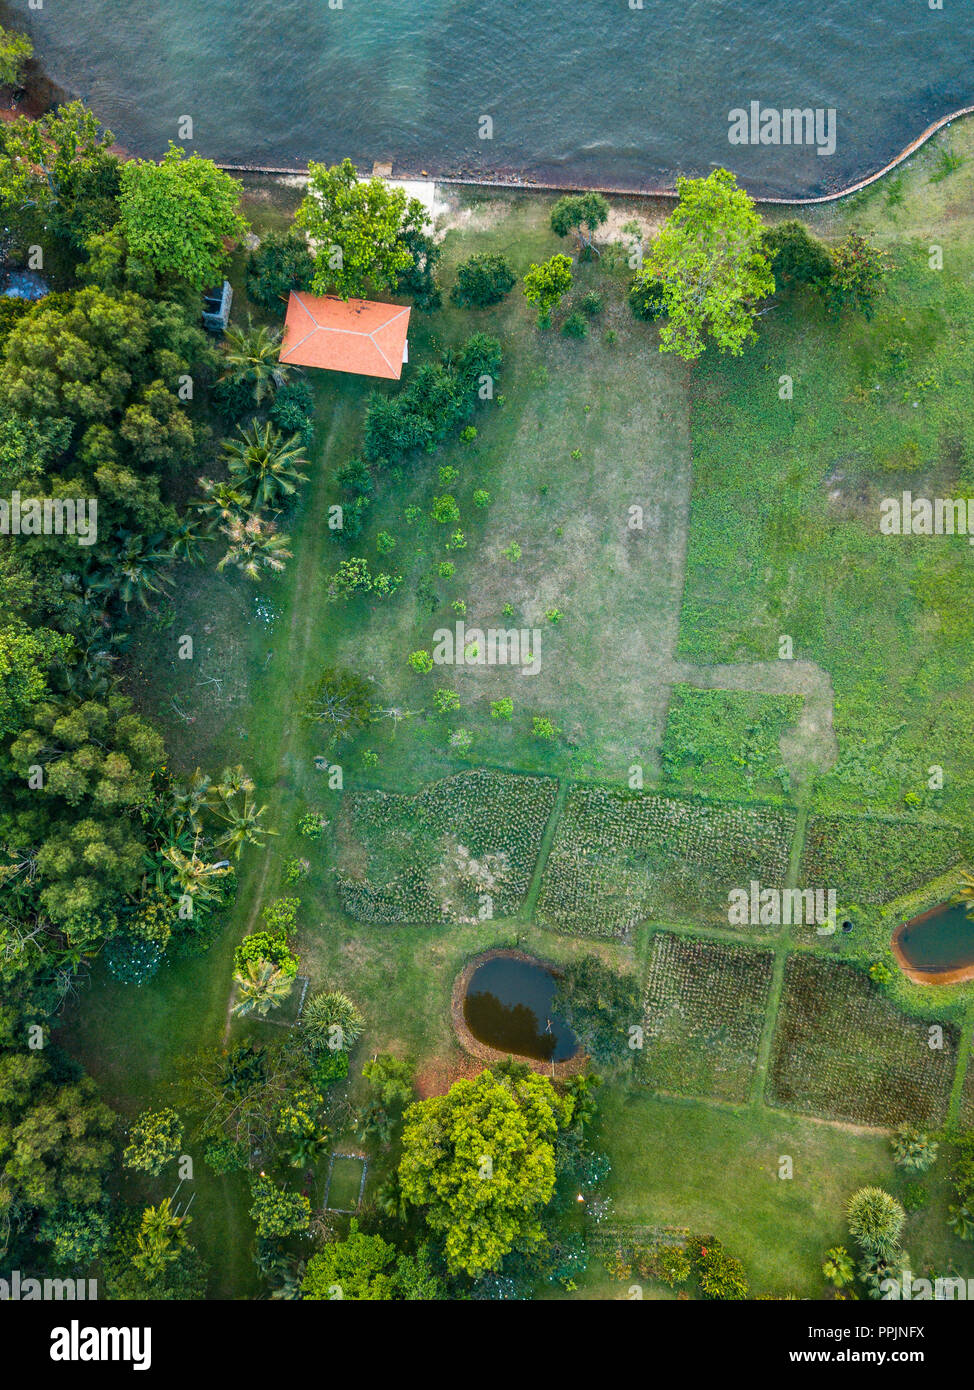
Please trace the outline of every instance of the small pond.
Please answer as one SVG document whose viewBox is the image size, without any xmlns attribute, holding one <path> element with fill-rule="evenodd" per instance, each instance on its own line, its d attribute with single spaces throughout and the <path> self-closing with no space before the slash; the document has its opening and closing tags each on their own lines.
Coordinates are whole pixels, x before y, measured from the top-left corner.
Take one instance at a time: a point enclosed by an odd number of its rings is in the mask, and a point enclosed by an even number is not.
<svg viewBox="0 0 974 1390">
<path fill-rule="evenodd" d="M 894 945 L 905 964 L 914 971 L 933 974 L 957 971 L 974 968 L 974 922 L 968 915 L 968 905 L 946 902 L 903 924 L 894 935 Z"/>
<path fill-rule="evenodd" d="M 554 975 L 540 963 L 499 955 L 477 966 L 469 981 L 463 1003 L 464 1018 L 470 1031 L 478 1041 L 505 1053 L 548 1061 L 565 1061 L 578 1050 L 578 1040 L 564 1019 L 551 1009 L 556 983 Z"/>
</svg>

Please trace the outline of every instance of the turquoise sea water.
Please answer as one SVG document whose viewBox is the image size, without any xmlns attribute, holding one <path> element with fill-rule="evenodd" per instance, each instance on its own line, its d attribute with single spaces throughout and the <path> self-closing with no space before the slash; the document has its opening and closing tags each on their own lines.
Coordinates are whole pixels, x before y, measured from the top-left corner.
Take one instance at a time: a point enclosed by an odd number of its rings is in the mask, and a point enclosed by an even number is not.
<svg viewBox="0 0 974 1390">
<path fill-rule="evenodd" d="M 880 166 L 936 117 L 974 100 L 974 0 L 943 0 L 942 11 L 926 0 L 661 0 L 588 0 L 340 0 L 261 0 L 43 0 L 42 10 L 29 10 L 28 0 L 10 0 L 9 8 L 28 27 L 50 77 L 85 97 L 126 147 L 144 156 L 162 153 L 184 115 L 193 116 L 195 148 L 225 162 L 297 166 L 312 158 L 332 161 L 348 153 L 360 165 L 391 158 L 399 171 L 521 175 L 527 179 L 649 187 L 722 164 L 735 169 L 754 192 L 790 194 L 826 191 Z M 728 145 L 728 112 L 754 101 L 773 107 L 835 108 L 836 153 L 821 158 L 813 147 Z M 485 115 L 493 121 L 492 139 L 480 139 Z"/>
</svg>

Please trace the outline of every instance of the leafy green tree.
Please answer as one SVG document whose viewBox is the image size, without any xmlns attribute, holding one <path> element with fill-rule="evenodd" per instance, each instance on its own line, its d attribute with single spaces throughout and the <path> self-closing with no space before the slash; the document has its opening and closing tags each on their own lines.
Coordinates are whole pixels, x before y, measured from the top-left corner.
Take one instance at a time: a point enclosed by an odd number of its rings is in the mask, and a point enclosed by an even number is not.
<svg viewBox="0 0 974 1390">
<path fill-rule="evenodd" d="M 414 1064 L 407 1059 L 398 1058 L 391 1054 L 378 1054 L 363 1065 L 363 1076 L 369 1083 L 370 1087 L 384 1106 L 405 1105 L 412 1100 L 413 1090 Z"/>
<path fill-rule="evenodd" d="M 548 1080 L 532 1072 L 515 1076 L 484 1071 L 476 1079 L 456 1081 L 447 1094 L 413 1104 L 406 1112 L 399 1176 L 404 1201 L 422 1209 L 429 1228 L 444 1240 L 448 1269 L 475 1277 L 495 1268 L 516 1243 L 527 1249 L 537 1245 L 542 1237 L 539 1214 L 552 1195 L 555 1181 L 554 1142 L 559 1126 L 569 1122 L 572 1103 L 561 1098 Z"/>
<path fill-rule="evenodd" d="M 347 668 L 333 667 L 325 670 L 303 699 L 303 715 L 325 734 L 330 748 L 347 738 L 353 737 L 370 726 L 373 718 L 374 688 L 368 681 Z"/>
<path fill-rule="evenodd" d="M 121 222 L 131 253 L 156 269 L 160 274 L 181 279 L 199 291 L 213 285 L 228 260 L 227 243 L 239 242 L 248 228 L 238 208 L 243 185 L 209 161 L 172 143 L 160 162 L 129 160 L 122 166 L 120 202 Z"/>
<path fill-rule="evenodd" d="M 298 438 L 285 439 L 268 420 L 261 426 L 255 419 L 249 429 L 240 429 L 238 438 L 224 439 L 222 446 L 226 459 L 228 471 L 241 489 L 247 489 L 250 506 L 257 509 L 272 506 L 295 493 L 299 485 L 307 481 L 307 474 L 300 470 L 308 465 Z"/>
<path fill-rule="evenodd" d="M 391 188 L 378 178 L 359 180 L 354 166 L 348 158 L 333 167 L 311 161 L 307 194 L 296 213 L 296 220 L 316 247 L 313 289 L 318 295 L 333 292 L 344 299 L 397 290 L 400 278 L 414 268 L 413 255 L 403 235 L 406 216 L 426 219 L 420 203 L 418 213 L 402 188 Z"/>
<path fill-rule="evenodd" d="M 264 237 L 259 246 L 250 252 L 247 261 L 247 294 L 250 299 L 263 307 L 283 315 L 290 291 L 310 291 L 314 270 L 314 262 L 304 236 L 292 229 L 282 232 L 270 232 Z"/>
<path fill-rule="evenodd" d="M 311 1211 L 309 1199 L 302 1194 L 290 1192 L 279 1186 L 270 1178 L 262 1174 L 251 1183 L 252 1203 L 250 1214 L 255 1223 L 258 1239 L 282 1239 L 307 1229 L 310 1223 Z"/>
<path fill-rule="evenodd" d="M 769 227 L 764 234 L 765 247 L 777 289 L 806 285 L 822 288 L 832 275 L 832 258 L 827 246 L 810 232 L 807 226 L 797 219 L 789 219 Z"/>
<path fill-rule="evenodd" d="M 83 1268 L 97 1260 L 107 1248 L 111 1239 L 111 1222 L 102 1207 L 76 1207 L 62 1203 L 52 1211 L 46 1214 L 38 1227 L 37 1240 L 50 1246 L 53 1259 L 57 1264 L 68 1267 Z"/>
<path fill-rule="evenodd" d="M 108 153 L 114 137 L 104 129 L 80 100 L 61 105 L 38 118 L 19 117 L 0 126 L 0 205 L 8 215 L 28 206 L 40 217 L 50 216 L 62 223 L 73 224 L 72 213 L 80 213 L 80 194 L 91 191 L 89 176 L 94 173 L 97 179 L 107 170 L 118 172 L 118 162 Z"/>
<path fill-rule="evenodd" d="M 884 1190 L 877 1187 L 865 1187 L 858 1190 L 849 1201 L 847 1215 L 850 1232 L 866 1254 L 888 1259 L 897 1251 L 905 1219 L 905 1213 L 900 1203 Z"/>
<path fill-rule="evenodd" d="M 594 250 L 593 236 L 596 230 L 608 221 L 609 205 L 604 196 L 593 190 L 580 195 L 565 195 L 553 205 L 550 221 L 551 228 L 558 236 L 565 237 L 573 233 L 577 238 L 580 250 Z"/>
<path fill-rule="evenodd" d="M 115 1121 L 114 1113 L 100 1101 L 95 1083 L 88 1077 L 66 1083 L 59 1082 L 47 1061 L 36 1054 L 9 1052 L 0 1055 L 0 1250 L 6 1250 L 12 1222 L 24 1220 L 31 1212 L 55 1212 L 61 1204 L 81 1208 L 98 1206 L 103 1196 L 103 1179 L 113 1146 L 111 1136 Z"/>
<path fill-rule="evenodd" d="M 451 302 L 462 307 L 484 308 L 501 302 L 514 286 L 516 282 L 516 275 L 508 259 L 503 254 L 484 254 L 471 256 L 457 267 L 457 280 L 450 294 Z"/>
<path fill-rule="evenodd" d="M 674 351 L 688 362 L 697 359 L 705 349 L 708 337 L 719 349 L 738 356 L 756 335 L 753 325 L 758 303 L 774 292 L 774 282 L 764 245 L 764 226 L 748 194 L 737 187 L 735 175 L 717 168 L 706 179 L 677 179 L 678 203 L 656 236 L 644 266 L 663 286 L 668 319 L 660 331 L 660 351 Z"/>
<path fill-rule="evenodd" d="M 32 707 L 48 694 L 46 671 L 54 662 L 63 662 L 72 649 L 71 638 L 44 628 L 32 632 L 22 623 L 13 623 L 0 629 L 0 738 L 19 730 Z"/>
<path fill-rule="evenodd" d="M 17 86 L 20 81 L 25 63 L 33 56 L 33 45 L 28 35 L 0 27 L 0 86 Z"/>
<path fill-rule="evenodd" d="M 637 272 L 629 289 L 628 302 L 633 315 L 639 319 L 651 321 L 662 318 L 666 312 L 666 293 L 662 282 L 649 269 L 644 267 Z"/>
<path fill-rule="evenodd" d="M 547 260 L 538 264 L 532 263 L 524 277 L 524 292 L 526 300 L 538 307 L 538 324 L 542 329 L 549 326 L 552 312 L 572 287 L 572 258 L 562 254 L 555 254 Z"/>
<path fill-rule="evenodd" d="M 826 302 L 829 308 L 837 313 L 847 306 L 862 312 L 867 319 L 871 317 L 875 303 L 881 291 L 886 271 L 886 255 L 859 233 L 854 231 L 849 233 L 832 252 L 832 272 L 825 286 Z"/>
<path fill-rule="evenodd" d="M 122 1151 L 123 1166 L 158 1176 L 169 1162 L 178 1155 L 183 1139 L 183 1126 L 176 1111 L 169 1106 L 159 1111 L 144 1110 L 137 1118 L 130 1131 L 130 1144 Z"/>
<path fill-rule="evenodd" d="M 357 1220 L 352 1218 L 347 1239 L 329 1243 L 309 1261 L 302 1286 L 302 1295 L 305 1300 L 316 1301 L 327 1300 L 376 1301 L 437 1299 L 444 1296 L 443 1286 L 431 1269 L 425 1251 L 414 1257 L 402 1253 L 378 1235 L 366 1235 L 359 1230 Z"/>
</svg>

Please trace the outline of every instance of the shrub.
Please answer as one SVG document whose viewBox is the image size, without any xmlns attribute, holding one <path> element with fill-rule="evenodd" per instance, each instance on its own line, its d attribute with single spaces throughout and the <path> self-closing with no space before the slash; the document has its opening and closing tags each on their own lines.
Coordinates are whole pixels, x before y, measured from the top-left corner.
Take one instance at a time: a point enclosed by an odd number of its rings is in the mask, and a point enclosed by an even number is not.
<svg viewBox="0 0 974 1390">
<path fill-rule="evenodd" d="M 422 674 L 426 674 L 433 670 L 433 661 L 429 652 L 423 649 L 411 653 L 408 658 L 408 663 L 415 672 Z"/>
<path fill-rule="evenodd" d="M 293 230 L 285 232 L 270 232 L 248 256 L 246 271 L 246 287 L 249 298 L 256 303 L 284 315 L 289 291 L 310 291 L 314 270 L 314 262 L 303 236 Z"/>
<path fill-rule="evenodd" d="M 455 499 L 451 494 L 444 494 L 433 498 L 431 515 L 433 520 L 441 524 L 449 524 L 460 520 L 460 512 Z"/>
<path fill-rule="evenodd" d="M 741 1262 L 725 1252 L 719 1242 L 711 1241 L 707 1245 L 702 1244 L 692 1263 L 702 1291 L 707 1298 L 718 1300 L 744 1300 L 748 1294 L 747 1280 Z"/>
<path fill-rule="evenodd" d="M 532 723 L 532 735 L 540 740 L 548 742 L 553 741 L 561 731 L 549 718 L 534 716 Z"/>
<path fill-rule="evenodd" d="M 498 303 L 510 292 L 516 282 L 516 276 L 507 258 L 499 254 L 482 254 L 472 256 L 457 268 L 457 281 L 450 294 L 451 302 L 461 307 L 483 308 Z"/>
<path fill-rule="evenodd" d="M 277 392 L 270 410 L 271 419 L 281 432 L 288 434 L 300 434 L 306 442 L 310 442 L 310 437 L 313 433 L 313 417 L 314 403 L 311 388 L 305 380 L 296 379 L 281 386 Z"/>
<path fill-rule="evenodd" d="M 583 296 L 579 302 L 579 307 L 588 317 L 593 318 L 598 316 L 604 311 L 604 302 L 601 295 L 594 291 L 590 291 Z"/>
<path fill-rule="evenodd" d="M 563 335 L 577 339 L 584 339 L 588 332 L 588 325 L 584 316 L 578 312 L 571 312 L 566 319 L 561 330 Z"/>
<path fill-rule="evenodd" d="M 473 504 L 479 508 L 486 508 L 490 502 L 490 495 L 485 489 L 476 489 L 473 494 Z"/>
<path fill-rule="evenodd" d="M 691 1260 L 686 1250 L 676 1245 L 663 1245 L 654 1249 L 641 1259 L 638 1266 L 641 1274 L 666 1284 L 672 1288 L 687 1281 L 692 1271 Z"/>
<path fill-rule="evenodd" d="M 792 285 L 822 285 L 831 276 L 832 260 L 828 247 L 811 233 L 805 224 L 796 219 L 789 219 L 767 229 L 764 235 L 765 252 L 770 261 L 777 289 L 787 288 Z"/>
<path fill-rule="evenodd" d="M 913 1212 L 921 1210 L 926 1207 L 929 1201 L 929 1192 L 923 1184 L 918 1182 L 912 1182 L 906 1185 L 903 1195 L 903 1207 L 908 1212 Z"/>
<path fill-rule="evenodd" d="M 155 975 L 163 958 L 164 950 L 154 941 L 123 934 L 114 937 L 105 945 L 104 958 L 109 971 L 119 982 L 140 985 Z"/>
<path fill-rule="evenodd" d="M 327 822 L 323 816 L 318 813 L 308 812 L 299 819 L 297 828 L 300 834 L 305 837 L 313 840 L 320 839 Z"/>
<path fill-rule="evenodd" d="M 444 689 L 437 689 L 434 693 L 433 704 L 438 713 L 449 713 L 459 709 L 461 703 L 459 694 L 455 691 Z"/>
<path fill-rule="evenodd" d="M 309 1199 L 302 1194 L 289 1192 L 277 1186 L 271 1178 L 261 1174 L 252 1184 L 252 1203 L 250 1214 L 255 1223 L 258 1239 L 282 1239 L 297 1232 L 307 1230 L 310 1223 L 311 1211 Z"/>
<path fill-rule="evenodd" d="M 650 273 L 649 269 L 643 269 L 638 272 L 630 287 L 628 298 L 629 305 L 634 316 L 642 320 L 657 320 L 666 314 L 665 291 L 662 282 Z"/>
<path fill-rule="evenodd" d="M 203 1152 L 204 1161 L 213 1172 L 221 1176 L 247 1168 L 247 1156 L 242 1146 L 228 1137 L 222 1136 L 210 1142 Z"/>
<path fill-rule="evenodd" d="M 246 935 L 236 949 L 234 955 L 234 973 L 244 973 L 248 964 L 267 960 L 287 977 L 293 977 L 297 972 L 297 959 L 290 950 L 284 936 L 265 931 L 260 931 Z"/>
<path fill-rule="evenodd" d="M 275 935 L 279 935 L 287 939 L 293 936 L 296 931 L 296 914 L 301 904 L 301 900 L 295 897 L 286 897 L 278 899 L 263 908 L 262 916 L 267 926 L 267 930 Z"/>
<path fill-rule="evenodd" d="M 904 1123 L 898 1127 L 891 1139 L 894 1165 L 910 1173 L 919 1174 L 926 1172 L 935 1162 L 938 1154 L 938 1144 L 930 1136 L 911 1125 Z"/>
<path fill-rule="evenodd" d="M 158 1176 L 166 1165 L 179 1153 L 183 1138 L 183 1126 L 176 1111 L 171 1106 L 157 1112 L 146 1110 L 141 1113 L 133 1124 L 130 1133 L 130 1144 L 123 1150 L 122 1161 L 124 1167 L 148 1173 L 152 1176 Z"/>
<path fill-rule="evenodd" d="M 490 703 L 491 718 L 510 720 L 513 714 L 513 701 L 509 696 Z"/>
<path fill-rule="evenodd" d="M 453 562 L 449 561 L 440 561 L 437 566 L 437 573 L 440 578 L 452 578 L 456 571 L 456 568 Z"/>
<path fill-rule="evenodd" d="M 321 1090 L 348 1077 L 349 1063 L 347 1051 L 331 1051 L 325 1050 L 314 1059 L 311 1068 L 311 1075 L 314 1085 Z"/>
<path fill-rule="evenodd" d="M 394 550 L 397 543 L 395 538 L 388 532 L 384 530 L 378 533 L 376 537 L 376 549 L 381 554 L 387 554 Z"/>
</svg>

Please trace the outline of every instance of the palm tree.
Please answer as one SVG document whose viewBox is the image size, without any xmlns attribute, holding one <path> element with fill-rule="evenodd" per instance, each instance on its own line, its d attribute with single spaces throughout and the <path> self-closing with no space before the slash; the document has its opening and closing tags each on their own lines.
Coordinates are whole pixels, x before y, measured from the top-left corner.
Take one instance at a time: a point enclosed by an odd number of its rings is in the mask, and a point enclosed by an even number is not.
<svg viewBox="0 0 974 1390">
<path fill-rule="evenodd" d="M 258 406 L 279 387 L 284 384 L 293 369 L 279 362 L 281 333 L 264 325 L 254 326 L 248 314 L 247 327 L 231 326 L 227 328 L 225 338 L 225 367 L 220 379 L 234 383 L 245 382 L 251 384 L 255 402 Z"/>
<path fill-rule="evenodd" d="M 227 823 L 228 829 L 214 841 L 218 847 L 225 846 L 232 851 L 235 858 L 239 859 L 243 846 L 249 843 L 258 846 L 262 845 L 264 836 L 277 834 L 276 831 L 262 827 L 258 822 L 267 809 L 266 805 L 258 808 L 245 792 L 242 806 L 238 807 L 234 801 L 228 798 L 224 799 L 219 806 L 213 808 L 215 815 Z"/>
<path fill-rule="evenodd" d="M 308 1045 L 314 1052 L 327 1048 L 336 1051 L 349 1051 L 364 1031 L 365 1020 L 351 999 L 341 991 L 322 991 L 315 994 L 306 1005 L 301 1022 Z"/>
<path fill-rule="evenodd" d="M 220 779 L 218 783 L 210 787 L 208 794 L 209 803 L 213 805 L 221 801 L 227 801 L 240 792 L 248 794 L 255 790 L 255 782 L 240 764 L 232 767 L 225 767 L 220 774 Z"/>
<path fill-rule="evenodd" d="M 166 1197 L 157 1206 L 145 1208 L 141 1228 L 137 1238 L 137 1250 L 131 1262 L 149 1278 L 162 1272 L 168 1264 L 177 1259 L 187 1244 L 187 1237 L 184 1229 L 193 1219 L 187 1215 L 179 1216 L 171 1210 L 171 1198 Z"/>
<path fill-rule="evenodd" d="M 169 795 L 169 809 L 177 834 L 187 823 L 191 828 L 198 837 L 202 829 L 200 814 L 203 808 L 210 803 L 212 797 L 211 778 L 197 767 L 187 784 L 173 781 Z"/>
<path fill-rule="evenodd" d="M 219 900 L 221 893 L 211 885 L 216 881 L 225 877 L 229 870 L 226 864 L 217 862 L 209 863 L 199 857 L 195 847 L 189 856 L 177 846 L 171 845 L 161 851 L 160 857 L 170 865 L 181 895 L 187 895 L 195 901 L 206 902 Z"/>
<path fill-rule="evenodd" d="M 172 563 L 172 550 L 164 545 L 166 538 L 162 532 L 149 537 L 121 530 L 116 537 L 116 546 L 111 567 L 103 571 L 92 580 L 90 588 L 95 591 L 115 593 L 126 608 L 134 600 L 147 610 L 150 606 L 149 596 L 163 592 L 173 582 L 160 571 Z"/>
<path fill-rule="evenodd" d="M 262 425 L 253 420 L 249 430 L 239 426 L 239 439 L 224 440 L 222 448 L 228 459 L 228 471 L 252 492 L 250 506 L 258 508 L 274 504 L 280 497 L 293 495 L 299 484 L 307 481 L 307 475 L 299 470 L 307 464 L 297 435 L 288 440 L 268 421 Z"/>
<path fill-rule="evenodd" d="M 202 544 L 207 537 L 205 529 L 194 519 L 188 517 L 181 520 L 174 530 L 170 531 L 172 553 L 175 558 L 191 564 L 203 563 Z"/>
<path fill-rule="evenodd" d="M 235 517 L 219 529 L 229 540 L 228 549 L 216 566 L 221 571 L 228 565 L 241 569 L 253 582 L 258 582 L 264 571 L 279 572 L 284 569 L 286 560 L 294 554 L 287 548 L 288 536 L 277 533 L 274 523 L 257 515 Z"/>
<path fill-rule="evenodd" d="M 234 1016 L 243 1017 L 253 1014 L 263 1017 L 273 1008 L 279 1007 L 291 992 L 294 977 L 283 973 L 280 967 L 266 959 L 247 962 L 244 970 L 236 973 L 234 979 L 238 987 L 238 998 L 232 1009 Z"/>
<path fill-rule="evenodd" d="M 226 523 L 245 512 L 249 504 L 249 496 L 229 482 L 215 482 L 207 477 L 198 480 L 204 496 L 191 504 L 202 513 L 210 526 L 221 522 Z"/>
</svg>

